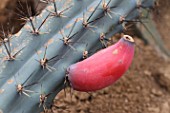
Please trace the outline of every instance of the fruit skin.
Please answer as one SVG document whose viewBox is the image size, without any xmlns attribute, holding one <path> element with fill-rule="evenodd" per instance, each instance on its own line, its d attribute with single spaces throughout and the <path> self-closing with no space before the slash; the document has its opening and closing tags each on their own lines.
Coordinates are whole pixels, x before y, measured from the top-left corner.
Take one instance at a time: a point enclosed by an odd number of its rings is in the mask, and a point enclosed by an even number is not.
<svg viewBox="0 0 170 113">
<path fill-rule="evenodd" d="M 68 73 L 68 78 L 70 82 L 71 86 L 74 90 L 86 92 L 99 90 L 108 86 L 112 84 L 117 80 L 126 72 L 130 65 L 134 56 L 134 42 L 133 38 L 127 35 L 124 35 L 117 43 L 107 48 L 100 51 L 88 58 L 83 61 L 77 63 L 72 65 L 67 69 Z"/>
</svg>

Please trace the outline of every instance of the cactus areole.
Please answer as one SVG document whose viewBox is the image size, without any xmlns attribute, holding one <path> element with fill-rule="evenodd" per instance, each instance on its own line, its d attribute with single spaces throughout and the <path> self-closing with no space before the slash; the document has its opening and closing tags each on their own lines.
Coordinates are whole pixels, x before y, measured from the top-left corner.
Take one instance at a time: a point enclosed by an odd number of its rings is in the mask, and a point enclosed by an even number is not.
<svg viewBox="0 0 170 113">
<path fill-rule="evenodd" d="M 108 86 L 112 84 L 122 76 L 126 71 L 129 67 L 131 63 L 134 56 L 134 42 L 133 38 L 127 35 L 124 35 L 117 43 L 107 48 L 100 51 L 88 58 L 83 61 L 77 63 L 72 65 L 67 69 L 68 73 L 68 78 L 73 89 L 75 90 L 87 92 L 90 91 L 94 91 L 99 90 Z"/>
</svg>

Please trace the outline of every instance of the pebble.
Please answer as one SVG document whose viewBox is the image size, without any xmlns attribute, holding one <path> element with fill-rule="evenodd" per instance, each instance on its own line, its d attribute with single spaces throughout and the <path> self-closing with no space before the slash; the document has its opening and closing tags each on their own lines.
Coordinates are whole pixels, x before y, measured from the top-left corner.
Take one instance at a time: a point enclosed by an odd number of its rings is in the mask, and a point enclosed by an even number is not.
<svg viewBox="0 0 170 113">
<path fill-rule="evenodd" d="M 160 90 L 152 89 L 151 92 L 153 94 L 156 96 L 162 96 L 163 94 Z"/>
<path fill-rule="evenodd" d="M 155 113 L 160 113 L 160 108 L 156 107 L 151 107 L 147 109 L 150 110 L 148 111 Z"/>
<path fill-rule="evenodd" d="M 152 73 L 150 71 L 146 70 L 144 72 L 145 75 L 150 76 L 151 76 Z"/>
<path fill-rule="evenodd" d="M 170 106 L 168 102 L 166 102 L 162 104 L 161 108 L 161 112 L 159 113 L 170 113 Z"/>
</svg>

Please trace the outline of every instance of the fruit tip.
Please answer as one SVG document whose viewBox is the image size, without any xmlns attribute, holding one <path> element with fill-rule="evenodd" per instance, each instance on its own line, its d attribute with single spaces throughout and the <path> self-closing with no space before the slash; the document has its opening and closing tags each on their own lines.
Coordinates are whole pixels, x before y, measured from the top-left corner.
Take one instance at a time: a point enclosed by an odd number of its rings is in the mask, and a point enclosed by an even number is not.
<svg viewBox="0 0 170 113">
<path fill-rule="evenodd" d="M 132 43 L 134 43 L 135 42 L 133 38 L 132 37 L 128 35 L 124 35 L 123 38 L 123 39 L 128 41 Z"/>
</svg>

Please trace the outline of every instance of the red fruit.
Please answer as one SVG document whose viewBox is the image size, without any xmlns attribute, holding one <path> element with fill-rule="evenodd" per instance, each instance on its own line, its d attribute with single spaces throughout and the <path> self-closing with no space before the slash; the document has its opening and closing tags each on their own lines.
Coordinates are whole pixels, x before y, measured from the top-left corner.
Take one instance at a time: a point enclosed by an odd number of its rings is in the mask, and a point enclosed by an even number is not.
<svg viewBox="0 0 170 113">
<path fill-rule="evenodd" d="M 72 65 L 67 69 L 68 73 L 68 78 L 73 89 L 79 91 L 85 91 L 83 92 L 94 91 L 99 90 L 108 86 L 112 84 L 124 74 L 129 67 L 132 61 L 134 54 L 134 42 L 133 38 L 127 35 L 124 35 L 117 43 L 107 48 L 100 51 L 88 58 L 82 61 Z"/>
</svg>

